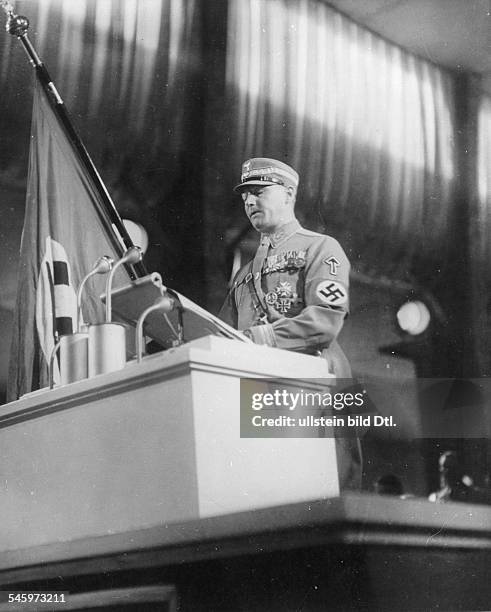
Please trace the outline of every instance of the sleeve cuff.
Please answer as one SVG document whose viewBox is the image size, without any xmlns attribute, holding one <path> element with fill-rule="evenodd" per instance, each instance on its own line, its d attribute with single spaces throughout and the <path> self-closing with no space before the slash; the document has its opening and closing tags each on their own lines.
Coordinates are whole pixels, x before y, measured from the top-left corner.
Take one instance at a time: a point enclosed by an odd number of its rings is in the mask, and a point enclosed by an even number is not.
<svg viewBox="0 0 491 612">
<path fill-rule="evenodd" d="M 246 335 L 252 339 L 254 343 L 273 347 L 277 346 L 276 338 L 271 324 L 266 324 L 264 325 L 254 326 L 245 331 Z"/>
</svg>

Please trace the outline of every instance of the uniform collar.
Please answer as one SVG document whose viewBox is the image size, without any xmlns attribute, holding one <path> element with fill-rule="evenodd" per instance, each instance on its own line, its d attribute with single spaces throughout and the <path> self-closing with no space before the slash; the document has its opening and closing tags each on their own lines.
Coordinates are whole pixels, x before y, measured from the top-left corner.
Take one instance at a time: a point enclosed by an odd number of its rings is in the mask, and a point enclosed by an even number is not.
<svg viewBox="0 0 491 612">
<path fill-rule="evenodd" d="M 275 248 L 292 236 L 301 226 L 298 220 L 294 219 L 284 225 L 278 230 L 270 234 L 261 234 L 261 242 L 264 238 L 268 238 L 272 248 Z"/>
</svg>

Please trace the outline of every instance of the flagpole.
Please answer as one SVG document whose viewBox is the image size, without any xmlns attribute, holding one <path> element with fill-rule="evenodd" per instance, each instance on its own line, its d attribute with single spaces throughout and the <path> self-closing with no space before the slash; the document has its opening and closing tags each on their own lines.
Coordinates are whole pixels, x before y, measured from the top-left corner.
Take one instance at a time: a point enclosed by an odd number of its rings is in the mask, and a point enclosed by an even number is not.
<svg viewBox="0 0 491 612">
<path fill-rule="evenodd" d="M 38 81 L 46 94 L 49 104 L 61 123 L 84 168 L 92 180 L 103 205 L 95 208 L 108 231 L 108 235 L 117 253 L 122 256 L 125 251 L 134 245 L 113 202 L 109 193 L 87 150 L 74 127 L 64 103 L 44 64 L 41 60 L 27 35 L 29 22 L 26 17 L 15 14 L 12 6 L 8 0 L 0 0 L 0 5 L 5 11 L 7 15 L 6 29 L 8 33 L 18 38 L 23 46 L 35 71 Z M 148 273 L 143 262 L 139 262 L 128 268 L 128 272 L 132 278 L 146 276 Z M 120 242 L 114 231 L 114 227 L 121 238 Z"/>
</svg>

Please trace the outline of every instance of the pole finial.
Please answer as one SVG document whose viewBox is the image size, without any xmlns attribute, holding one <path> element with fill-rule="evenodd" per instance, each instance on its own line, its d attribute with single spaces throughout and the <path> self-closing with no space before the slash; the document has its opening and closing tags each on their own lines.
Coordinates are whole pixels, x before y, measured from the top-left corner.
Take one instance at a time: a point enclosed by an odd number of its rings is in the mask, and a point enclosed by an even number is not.
<svg viewBox="0 0 491 612">
<path fill-rule="evenodd" d="M 29 22 L 26 17 L 15 14 L 13 5 L 7 0 L 0 0 L 0 6 L 5 12 L 7 16 L 6 31 L 10 34 L 14 36 L 21 37 L 26 35 L 29 27 Z"/>
<path fill-rule="evenodd" d="M 23 16 L 13 14 L 9 14 L 6 25 L 6 29 L 9 34 L 19 37 L 26 35 L 29 27 L 29 22 L 27 18 Z"/>
</svg>

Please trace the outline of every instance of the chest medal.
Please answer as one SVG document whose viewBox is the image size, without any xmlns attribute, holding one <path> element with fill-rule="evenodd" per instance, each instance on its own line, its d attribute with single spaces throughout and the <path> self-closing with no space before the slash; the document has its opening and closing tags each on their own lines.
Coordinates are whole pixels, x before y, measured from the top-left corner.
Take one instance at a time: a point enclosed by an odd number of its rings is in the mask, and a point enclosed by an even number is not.
<svg viewBox="0 0 491 612">
<path fill-rule="evenodd" d="M 289 271 L 297 271 L 305 267 L 306 263 L 306 250 L 290 250 L 267 257 L 263 268 L 263 274 L 269 274 L 274 272 Z"/>
<path fill-rule="evenodd" d="M 280 313 L 285 314 L 291 309 L 298 296 L 293 290 L 292 285 L 288 282 L 280 282 L 274 290 L 268 292 L 265 296 L 266 303 L 274 308 Z"/>
</svg>

